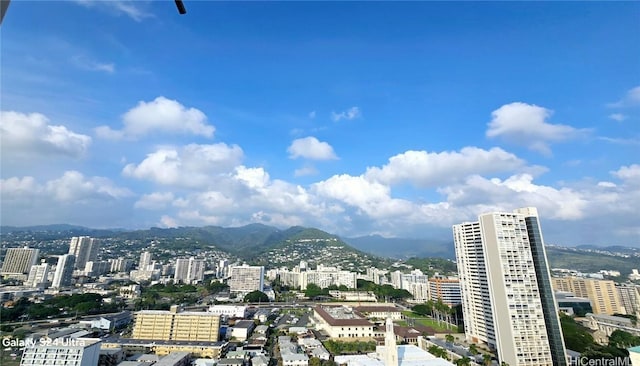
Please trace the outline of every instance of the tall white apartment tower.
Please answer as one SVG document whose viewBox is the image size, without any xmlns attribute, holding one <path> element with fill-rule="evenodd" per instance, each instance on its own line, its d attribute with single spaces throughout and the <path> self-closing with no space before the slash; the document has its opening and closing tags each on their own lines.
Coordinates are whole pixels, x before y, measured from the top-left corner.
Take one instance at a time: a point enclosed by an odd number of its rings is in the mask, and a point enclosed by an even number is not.
<svg viewBox="0 0 640 366">
<path fill-rule="evenodd" d="M 146 251 L 142 252 L 140 258 L 138 266 L 138 270 L 147 270 L 147 268 L 152 262 L 152 256 L 150 252 Z"/>
<path fill-rule="evenodd" d="M 453 231 L 460 282 L 466 335 L 470 341 L 481 341 L 496 349 L 499 360 L 513 366 L 566 366 L 567 362 L 557 309 L 555 304 L 542 236 L 536 208 L 522 208 L 512 213 L 504 212 L 493 212 L 480 215 L 478 222 L 454 225 Z"/>
<path fill-rule="evenodd" d="M 96 261 L 99 247 L 98 240 L 87 236 L 82 236 L 78 237 L 72 237 L 68 254 L 75 256 L 75 269 L 84 270 L 87 262 L 90 261 Z"/>
<path fill-rule="evenodd" d="M 206 265 L 204 259 L 196 259 L 192 257 L 188 259 L 184 258 L 176 259 L 176 264 L 174 278 L 175 282 L 178 283 L 195 284 L 202 281 L 204 277 L 204 272 Z"/>
<path fill-rule="evenodd" d="M 58 261 L 54 275 L 52 283 L 52 288 L 59 288 L 71 285 L 72 278 L 75 261 L 75 256 L 68 254 L 59 256 Z"/>
<path fill-rule="evenodd" d="M 244 265 L 242 266 L 234 266 L 230 267 L 230 278 L 228 282 L 231 293 L 240 294 L 245 294 L 256 290 L 260 291 L 264 291 L 264 266 L 252 266 Z"/>
</svg>

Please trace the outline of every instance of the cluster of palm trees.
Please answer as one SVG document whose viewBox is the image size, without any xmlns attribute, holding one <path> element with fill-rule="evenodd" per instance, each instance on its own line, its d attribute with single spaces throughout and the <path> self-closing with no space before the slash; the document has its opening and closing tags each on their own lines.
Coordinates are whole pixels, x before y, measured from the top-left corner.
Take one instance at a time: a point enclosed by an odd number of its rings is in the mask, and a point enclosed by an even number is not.
<svg viewBox="0 0 640 366">
<path fill-rule="evenodd" d="M 424 315 L 429 315 L 440 324 L 445 323 L 448 328 L 458 324 L 457 311 L 456 307 L 451 307 L 443 302 L 439 297 L 437 301 L 429 300 L 426 303 L 414 306 L 412 309 L 416 313 Z"/>
</svg>

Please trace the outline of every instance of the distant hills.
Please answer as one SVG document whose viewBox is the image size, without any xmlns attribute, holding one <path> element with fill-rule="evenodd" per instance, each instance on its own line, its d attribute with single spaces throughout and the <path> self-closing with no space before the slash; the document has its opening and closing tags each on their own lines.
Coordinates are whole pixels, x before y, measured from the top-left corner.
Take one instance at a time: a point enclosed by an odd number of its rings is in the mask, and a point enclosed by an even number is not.
<svg viewBox="0 0 640 366">
<path fill-rule="evenodd" d="M 289 265 L 303 260 L 331 265 L 342 264 L 349 267 L 349 263 L 365 265 L 386 262 L 383 258 L 406 259 L 413 257 L 455 259 L 453 241 L 441 240 L 387 238 L 375 235 L 352 238 L 342 238 L 315 228 L 296 226 L 284 230 L 261 224 L 252 224 L 240 227 L 225 228 L 216 226 L 165 228 L 152 228 L 143 230 L 95 229 L 71 225 L 62 224 L 24 227 L 0 226 L 2 242 L 46 241 L 85 235 L 101 238 L 110 238 L 109 242 L 129 242 L 130 249 L 137 250 L 148 247 L 154 241 L 162 248 L 180 251 L 209 249 L 213 247 L 249 262 L 276 265 Z M 582 271 L 597 271 L 603 269 L 618 269 L 627 274 L 631 269 L 640 267 L 640 249 L 617 246 L 601 247 L 585 245 L 576 247 L 547 246 L 547 252 L 551 268 L 570 268 Z"/>
<path fill-rule="evenodd" d="M 427 239 L 387 238 L 376 235 L 351 238 L 342 238 L 345 242 L 360 250 L 380 256 L 389 258 L 404 259 L 414 257 L 436 257 L 450 259 L 455 259 L 454 241 Z"/>
</svg>

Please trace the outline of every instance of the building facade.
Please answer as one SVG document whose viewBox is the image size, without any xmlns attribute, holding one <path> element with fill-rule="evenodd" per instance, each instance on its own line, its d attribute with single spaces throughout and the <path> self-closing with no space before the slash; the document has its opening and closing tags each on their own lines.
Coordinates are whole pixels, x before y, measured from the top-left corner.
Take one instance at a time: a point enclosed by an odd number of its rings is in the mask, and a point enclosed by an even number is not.
<svg viewBox="0 0 640 366">
<path fill-rule="evenodd" d="M 612 314 L 625 312 L 618 290 L 612 280 L 603 280 L 575 277 L 554 277 L 552 280 L 553 286 L 556 291 L 565 291 L 574 293 L 577 296 L 587 298 L 591 301 L 594 314 Z"/>
<path fill-rule="evenodd" d="M 73 271 L 75 263 L 75 256 L 68 254 L 59 256 L 58 261 L 54 275 L 52 283 L 52 288 L 59 288 L 69 286 L 72 284 L 72 279 Z"/>
<path fill-rule="evenodd" d="M 246 294 L 255 291 L 264 291 L 264 266 L 252 266 L 244 265 L 242 266 L 236 266 L 230 267 L 230 277 L 228 283 L 231 293 L 236 294 Z"/>
<path fill-rule="evenodd" d="M 20 364 L 22 366 L 51 365 L 80 366 L 94 366 L 98 365 L 100 350 L 100 340 L 93 339 L 71 338 L 59 338 L 51 340 L 50 339 L 39 341 L 25 347 Z"/>
<path fill-rule="evenodd" d="M 196 341 L 217 342 L 219 337 L 220 317 L 221 316 L 207 312 L 180 312 L 178 307 L 174 305 L 169 311 L 155 310 L 146 310 L 140 311 L 135 314 L 135 321 L 132 336 L 133 339 L 191 341 Z"/>
<path fill-rule="evenodd" d="M 98 240 L 87 236 L 82 236 L 78 237 L 72 237 L 70 243 L 69 251 L 68 254 L 75 256 L 75 269 L 84 270 L 87 262 L 90 261 L 96 261 L 98 255 L 99 245 Z"/>
<path fill-rule="evenodd" d="M 32 266 L 28 276 L 27 280 L 24 284 L 27 286 L 33 287 L 35 288 L 40 287 L 44 288 L 48 282 L 48 278 L 50 267 L 50 265 L 46 263 L 40 263 L 42 264 Z"/>
<path fill-rule="evenodd" d="M 553 295 L 544 245 L 536 208 L 523 208 L 512 212 L 496 212 L 480 215 L 478 223 L 466 223 L 454 225 L 453 229 L 461 286 L 465 329 L 468 339 L 486 341 L 489 346 L 496 348 L 499 360 L 513 366 L 544 366 L 567 365 L 566 354 L 557 309 Z"/>
<path fill-rule="evenodd" d="M 1 275 L 24 275 L 28 274 L 32 266 L 36 264 L 39 256 L 39 250 L 26 247 L 22 248 L 8 248 L 0 272 Z"/>
<path fill-rule="evenodd" d="M 187 259 L 185 258 L 177 259 L 175 269 L 174 280 L 176 283 L 193 284 L 201 283 L 204 278 L 204 273 L 206 265 L 204 259 L 197 259 L 192 257 Z"/>
<path fill-rule="evenodd" d="M 456 278 L 450 278 L 439 276 L 429 279 L 429 299 L 436 302 L 441 299 L 443 303 L 451 307 L 457 306 L 462 302 L 461 298 L 460 281 Z"/>
</svg>

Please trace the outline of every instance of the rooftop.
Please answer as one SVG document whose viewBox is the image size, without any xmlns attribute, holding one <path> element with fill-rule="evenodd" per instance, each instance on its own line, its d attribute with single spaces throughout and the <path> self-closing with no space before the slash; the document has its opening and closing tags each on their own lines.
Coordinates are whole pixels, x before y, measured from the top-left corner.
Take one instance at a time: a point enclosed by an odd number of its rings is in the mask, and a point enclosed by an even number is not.
<svg viewBox="0 0 640 366">
<path fill-rule="evenodd" d="M 316 306 L 315 309 L 319 316 L 332 326 L 372 326 L 371 322 L 349 308 L 341 306 L 339 307 Z"/>
</svg>

